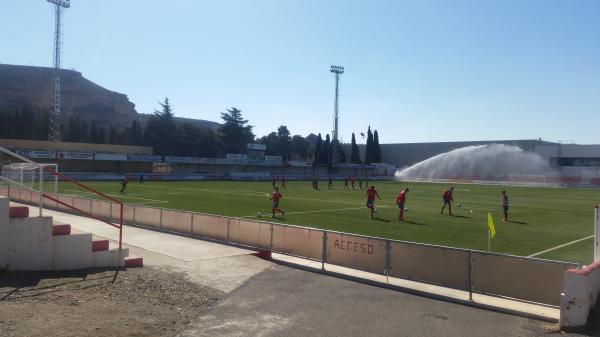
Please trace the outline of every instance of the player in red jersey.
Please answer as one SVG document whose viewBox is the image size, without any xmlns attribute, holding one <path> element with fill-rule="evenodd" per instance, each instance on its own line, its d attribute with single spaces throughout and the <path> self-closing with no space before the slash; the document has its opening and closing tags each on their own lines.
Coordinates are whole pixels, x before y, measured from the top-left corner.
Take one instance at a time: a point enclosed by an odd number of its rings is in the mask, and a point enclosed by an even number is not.
<svg viewBox="0 0 600 337">
<path fill-rule="evenodd" d="M 282 197 L 278 187 L 275 187 L 272 195 L 270 199 L 270 200 L 274 201 L 272 203 L 272 218 L 275 218 L 275 213 L 277 212 L 281 213 L 283 217 L 285 216 L 285 212 L 284 211 L 279 209 L 279 201 Z"/>
<path fill-rule="evenodd" d="M 375 199 L 376 197 L 381 200 L 381 199 L 376 190 L 374 186 L 371 186 L 371 188 L 367 190 L 367 191 L 364 196 L 365 197 L 366 196 L 367 197 L 367 201 L 366 205 L 370 210 L 370 217 L 372 218 L 374 217 L 375 207 Z"/>
<path fill-rule="evenodd" d="M 355 188 L 355 184 L 356 178 L 354 175 L 351 179 L 351 184 L 353 191 Z"/>
<path fill-rule="evenodd" d="M 128 183 L 128 179 L 127 176 L 124 176 L 120 183 L 121 185 L 120 193 L 123 194 L 124 194 Z"/>
<path fill-rule="evenodd" d="M 403 219 L 405 207 L 406 195 L 409 191 L 409 190 L 410 189 L 406 188 L 402 191 L 401 191 L 397 197 L 396 202 L 399 208 L 399 213 L 398 220 L 400 221 L 404 221 L 404 217 Z"/>
<path fill-rule="evenodd" d="M 441 213 L 442 215 L 446 206 L 447 205 L 448 205 L 449 215 L 453 215 L 452 212 L 451 208 L 453 200 L 453 193 L 454 187 L 451 187 L 451 188 L 445 191 L 442 196 L 443 201 L 443 205 L 441 211 Z"/>
</svg>

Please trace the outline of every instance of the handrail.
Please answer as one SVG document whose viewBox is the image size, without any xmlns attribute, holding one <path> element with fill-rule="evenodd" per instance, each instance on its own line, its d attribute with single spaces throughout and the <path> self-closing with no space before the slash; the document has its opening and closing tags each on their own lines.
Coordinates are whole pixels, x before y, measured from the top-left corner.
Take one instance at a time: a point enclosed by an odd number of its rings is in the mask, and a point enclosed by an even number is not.
<svg viewBox="0 0 600 337">
<path fill-rule="evenodd" d="M 104 198 L 117 203 L 120 207 L 119 224 L 118 226 L 112 223 L 96 217 L 92 214 L 78 209 L 72 206 L 55 199 L 44 194 L 45 197 L 67 207 L 80 212 L 94 219 L 101 221 L 119 229 L 119 249 L 122 249 L 122 241 L 123 217 L 124 210 L 123 202 L 120 201 L 103 193 L 85 185 L 69 177 L 57 172 L 53 169 L 49 167 L 43 167 L 43 170 L 57 177 L 59 177 L 84 189 L 96 194 Z"/>
<path fill-rule="evenodd" d="M 15 184 L 16 185 L 27 190 L 40 194 L 44 197 L 57 203 L 80 213 L 88 217 L 93 219 L 107 224 L 111 226 L 119 229 L 119 249 L 123 248 L 122 247 L 122 237 L 123 217 L 122 219 L 123 211 L 123 206 L 122 202 L 115 201 L 121 205 L 121 215 L 120 224 L 118 225 L 106 220 L 96 216 L 89 212 L 87 212 L 66 203 L 45 193 L 36 190 L 28 186 L 19 183 L 6 177 L 0 176 L 0 180 Z M 10 186 L 9 188 L 8 196 L 10 199 Z M 40 203 L 40 217 L 41 215 L 41 209 L 42 207 Z"/>
<path fill-rule="evenodd" d="M 122 202 L 103 193 L 93 189 L 81 183 L 58 172 L 50 167 L 43 164 L 37 163 L 31 160 L 0 146 L 0 152 L 18 159 L 21 161 L 39 166 L 40 172 L 40 189 L 39 191 L 19 183 L 9 178 L 0 176 L 4 180 L 24 188 L 38 193 L 40 196 L 39 206 L 40 210 L 40 217 L 42 214 L 43 202 L 43 198 L 46 198 L 66 207 L 79 212 L 88 217 L 105 223 L 111 226 L 119 229 L 119 249 L 122 249 L 123 214 L 124 207 Z M 69 205 L 59 200 L 59 194 L 57 193 L 55 198 L 43 192 L 43 172 L 47 172 L 55 177 L 59 177 L 84 189 L 120 205 L 120 209 L 119 224 L 117 225 L 112 222 L 107 221 L 95 216 L 89 212 L 81 210 L 71 205 Z"/>
</svg>

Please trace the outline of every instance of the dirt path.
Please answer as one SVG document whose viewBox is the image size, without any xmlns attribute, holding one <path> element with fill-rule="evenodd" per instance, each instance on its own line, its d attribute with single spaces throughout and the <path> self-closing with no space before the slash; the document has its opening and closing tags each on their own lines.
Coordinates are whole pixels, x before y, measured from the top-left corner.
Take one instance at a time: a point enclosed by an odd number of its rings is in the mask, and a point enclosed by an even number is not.
<svg viewBox="0 0 600 337">
<path fill-rule="evenodd" d="M 223 297 L 223 292 L 188 282 L 182 273 L 169 273 L 148 267 L 124 270 L 89 270 L 81 272 L 23 273 L 0 273 L 0 336 L 104 336 L 172 336 L 177 334 L 194 318 L 207 311 L 214 302 Z"/>
</svg>

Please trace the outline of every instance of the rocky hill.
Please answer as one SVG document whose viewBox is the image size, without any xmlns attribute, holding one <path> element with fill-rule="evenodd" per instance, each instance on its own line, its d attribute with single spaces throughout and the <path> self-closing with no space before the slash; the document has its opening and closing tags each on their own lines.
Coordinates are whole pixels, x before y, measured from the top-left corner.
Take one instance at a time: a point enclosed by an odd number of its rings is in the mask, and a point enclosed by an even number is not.
<svg viewBox="0 0 600 337">
<path fill-rule="evenodd" d="M 97 125 L 106 127 L 112 125 L 119 129 L 130 124 L 135 119 L 145 122 L 147 115 L 136 113 L 135 104 L 128 100 L 127 95 L 106 89 L 83 77 L 80 72 L 61 69 L 62 100 L 62 119 L 64 123 L 72 116 L 79 117 L 91 122 L 96 121 Z M 33 108 L 43 110 L 50 110 L 52 100 L 55 74 L 53 68 L 15 65 L 0 64 L 0 107 L 18 108 L 27 105 Z M 182 119 L 181 120 L 214 129 L 219 127 L 218 123 L 200 120 Z"/>
</svg>

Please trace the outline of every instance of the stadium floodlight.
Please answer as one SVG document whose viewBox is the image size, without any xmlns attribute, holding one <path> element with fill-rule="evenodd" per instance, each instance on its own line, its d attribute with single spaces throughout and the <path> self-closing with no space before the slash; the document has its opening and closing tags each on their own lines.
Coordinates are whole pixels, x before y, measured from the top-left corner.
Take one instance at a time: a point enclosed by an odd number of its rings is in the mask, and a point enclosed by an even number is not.
<svg viewBox="0 0 600 337">
<path fill-rule="evenodd" d="M 61 53 L 61 21 L 63 8 L 70 8 L 70 0 L 46 0 L 53 5 L 55 13 L 55 23 L 54 46 L 54 60 L 53 60 L 55 72 L 55 76 L 52 107 L 52 110 L 49 114 L 49 123 L 48 138 L 52 141 L 60 141 L 60 125 L 61 103 L 61 88 L 60 73 L 61 59 L 60 61 Z"/>
<path fill-rule="evenodd" d="M 69 8 L 70 6 L 70 0 L 46 0 L 49 2 L 54 4 L 65 8 Z"/>
<path fill-rule="evenodd" d="M 332 158 L 332 164 L 336 164 L 339 163 L 339 127 L 338 129 L 339 121 L 339 76 L 344 73 L 344 67 L 341 66 L 331 65 L 330 72 L 335 74 L 335 86 L 334 109 L 334 122 L 332 134 L 332 143 L 333 145 L 331 150 Z"/>
</svg>

